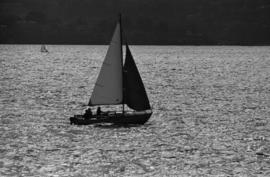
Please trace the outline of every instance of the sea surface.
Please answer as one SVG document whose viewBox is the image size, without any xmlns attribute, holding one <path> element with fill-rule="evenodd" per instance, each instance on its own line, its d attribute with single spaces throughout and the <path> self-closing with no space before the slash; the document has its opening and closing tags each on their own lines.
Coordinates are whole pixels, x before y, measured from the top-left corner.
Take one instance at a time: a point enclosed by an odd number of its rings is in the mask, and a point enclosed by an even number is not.
<svg viewBox="0 0 270 177">
<path fill-rule="evenodd" d="M 103 125 L 75 126 L 69 124 L 69 117 L 83 113 L 89 100 L 108 46 L 52 45 L 46 46 L 50 53 L 40 53 L 40 45 L 0 45 L 0 176 L 66 177 L 111 176 L 216 176 L 223 177 L 234 176 L 245 177 L 270 176 L 270 47 L 212 46 L 134 46 L 130 47 L 143 80 L 153 109 L 153 115 L 144 126 L 122 127 Z M 102 109 L 121 109 L 121 107 L 107 107 Z"/>
</svg>

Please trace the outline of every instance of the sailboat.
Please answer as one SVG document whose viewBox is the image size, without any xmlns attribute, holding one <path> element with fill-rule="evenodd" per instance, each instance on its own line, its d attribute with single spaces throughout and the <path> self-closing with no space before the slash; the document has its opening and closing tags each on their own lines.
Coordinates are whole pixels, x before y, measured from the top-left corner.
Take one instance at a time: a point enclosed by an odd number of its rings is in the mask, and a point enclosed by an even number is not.
<svg viewBox="0 0 270 177">
<path fill-rule="evenodd" d="M 126 48 L 125 64 L 123 65 L 122 36 L 121 15 L 119 19 L 115 28 L 111 42 L 104 60 L 102 65 L 91 96 L 89 101 L 88 106 L 115 105 L 122 105 L 122 111 L 113 111 L 103 112 L 100 114 L 97 113 L 93 114 L 91 118 L 85 119 L 83 115 L 75 115 L 72 117 L 70 117 L 70 124 L 85 125 L 99 123 L 109 123 L 125 125 L 130 124 L 143 124 L 148 121 L 152 114 L 152 109 L 150 105 L 148 97 L 142 80 L 128 45 L 127 43 L 125 44 Z M 125 111 L 125 105 L 126 105 L 133 111 Z"/>
<path fill-rule="evenodd" d="M 40 51 L 46 53 L 48 53 L 48 51 L 45 46 L 46 45 L 41 45 L 41 47 Z"/>
</svg>

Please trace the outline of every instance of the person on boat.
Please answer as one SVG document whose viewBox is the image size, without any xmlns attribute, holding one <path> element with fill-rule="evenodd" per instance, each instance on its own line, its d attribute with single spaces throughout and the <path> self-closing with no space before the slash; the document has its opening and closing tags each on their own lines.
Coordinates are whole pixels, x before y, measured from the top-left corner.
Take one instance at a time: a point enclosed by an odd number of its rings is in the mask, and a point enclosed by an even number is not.
<svg viewBox="0 0 270 177">
<path fill-rule="evenodd" d="M 96 114 L 99 116 L 100 114 L 101 116 L 101 108 L 99 107 L 98 106 Z"/>
<path fill-rule="evenodd" d="M 90 119 L 92 117 L 92 113 L 91 108 L 87 108 L 89 109 L 85 110 L 85 114 L 82 116 L 86 119 Z"/>
</svg>

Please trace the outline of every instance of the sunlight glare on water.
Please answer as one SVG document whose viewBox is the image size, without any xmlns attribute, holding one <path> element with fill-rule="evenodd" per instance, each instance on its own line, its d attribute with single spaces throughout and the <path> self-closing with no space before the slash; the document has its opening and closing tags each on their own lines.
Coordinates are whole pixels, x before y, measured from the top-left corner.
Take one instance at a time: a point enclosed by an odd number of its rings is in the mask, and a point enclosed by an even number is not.
<svg viewBox="0 0 270 177">
<path fill-rule="evenodd" d="M 149 121 L 145 125 L 136 127 L 94 126 L 79 126 L 69 125 L 69 117 L 83 112 L 89 99 L 106 52 L 107 46 L 47 45 L 48 53 L 40 53 L 40 45 L 0 45 L 0 114 L 1 118 L 0 131 L 0 176 L 157 176 L 270 176 L 270 126 L 269 122 L 270 114 L 270 47 L 206 46 L 134 46 L 130 47 L 143 80 L 154 112 Z"/>
</svg>

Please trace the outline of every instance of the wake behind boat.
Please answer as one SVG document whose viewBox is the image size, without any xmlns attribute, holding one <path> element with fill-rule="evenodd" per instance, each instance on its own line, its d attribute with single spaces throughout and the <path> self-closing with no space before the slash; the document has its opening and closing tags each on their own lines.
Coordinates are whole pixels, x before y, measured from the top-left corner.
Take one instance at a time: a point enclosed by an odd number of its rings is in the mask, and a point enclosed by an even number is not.
<svg viewBox="0 0 270 177">
<path fill-rule="evenodd" d="M 88 106 L 113 105 L 118 105 L 122 104 L 122 111 L 120 112 L 115 111 L 101 112 L 94 114 L 86 115 L 75 115 L 69 119 L 71 124 L 83 125 L 99 123 L 110 123 L 126 125 L 127 124 L 143 124 L 148 121 L 152 114 L 152 111 L 145 88 L 128 45 L 126 43 L 126 51 L 125 64 L 123 65 L 122 36 L 121 17 L 120 15 L 119 21 L 116 26 L 112 39 L 105 58 L 103 63 L 91 96 L 89 101 Z M 125 111 L 125 104 L 130 108 L 134 111 Z"/>
</svg>

